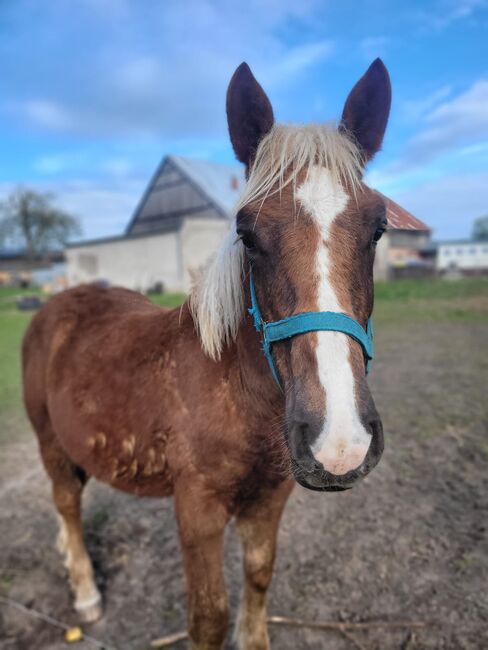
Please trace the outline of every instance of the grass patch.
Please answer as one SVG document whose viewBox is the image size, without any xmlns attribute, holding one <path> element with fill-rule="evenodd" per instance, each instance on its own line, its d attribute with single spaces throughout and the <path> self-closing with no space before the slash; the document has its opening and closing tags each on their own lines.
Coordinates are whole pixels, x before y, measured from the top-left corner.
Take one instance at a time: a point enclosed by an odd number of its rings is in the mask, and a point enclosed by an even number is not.
<svg viewBox="0 0 488 650">
<path fill-rule="evenodd" d="M 0 287 L 0 311 L 16 310 L 16 301 L 24 296 L 41 295 L 40 289 L 32 288 L 34 289 L 23 289 L 11 287 Z"/>
<path fill-rule="evenodd" d="M 173 294 L 148 294 L 148 298 L 155 304 L 165 307 L 176 307 L 182 304 L 186 298 L 186 295 L 182 293 L 177 293 Z"/>
<path fill-rule="evenodd" d="M 464 278 L 457 280 L 430 279 L 418 280 L 401 280 L 394 282 L 375 282 L 375 297 L 378 302 L 408 302 L 420 300 L 450 300 L 488 294 L 488 278 Z"/>
<path fill-rule="evenodd" d="M 402 280 L 390 283 L 380 282 L 375 284 L 375 301 L 374 318 L 375 324 L 393 324 L 397 325 L 403 322 L 433 323 L 438 322 L 463 322 L 467 323 L 486 322 L 488 311 L 488 278 L 466 278 L 454 281 L 438 279 L 414 280 Z"/>
<path fill-rule="evenodd" d="M 30 313 L 8 311 L 1 313 L 0 319 L 0 411 L 3 415 L 9 407 L 20 405 L 20 350 L 22 338 L 29 322 L 31 317 Z"/>
<path fill-rule="evenodd" d="M 0 444 L 9 440 L 25 429 L 26 420 L 23 412 L 21 392 L 20 351 L 22 338 L 32 315 L 31 313 L 2 310 L 0 314 L 0 412 L 2 424 L 0 428 Z"/>
</svg>

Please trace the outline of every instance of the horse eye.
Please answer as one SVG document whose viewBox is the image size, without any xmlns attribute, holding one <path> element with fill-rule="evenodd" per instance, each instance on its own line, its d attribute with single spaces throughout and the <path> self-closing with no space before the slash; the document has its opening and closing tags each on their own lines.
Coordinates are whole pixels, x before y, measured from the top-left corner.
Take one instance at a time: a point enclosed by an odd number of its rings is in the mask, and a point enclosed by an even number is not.
<svg viewBox="0 0 488 650">
<path fill-rule="evenodd" d="M 250 251 L 255 250 L 256 246 L 255 238 L 254 237 L 252 233 L 246 232 L 238 232 L 239 239 L 241 240 L 246 249 Z"/>
<path fill-rule="evenodd" d="M 386 229 L 383 227 L 379 227 L 375 232 L 373 238 L 373 242 L 374 244 L 378 242 L 381 238 Z"/>
</svg>

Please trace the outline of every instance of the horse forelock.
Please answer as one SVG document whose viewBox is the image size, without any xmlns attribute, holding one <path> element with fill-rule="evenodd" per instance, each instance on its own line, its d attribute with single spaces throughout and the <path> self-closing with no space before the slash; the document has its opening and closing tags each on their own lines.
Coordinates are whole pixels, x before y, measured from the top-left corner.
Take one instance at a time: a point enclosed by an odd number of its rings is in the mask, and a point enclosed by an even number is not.
<svg viewBox="0 0 488 650">
<path fill-rule="evenodd" d="M 363 161 L 358 148 L 346 132 L 338 130 L 335 125 L 312 125 L 303 126 L 285 125 L 275 125 L 261 141 L 256 153 L 245 188 L 234 210 L 234 215 L 251 203 L 258 206 L 257 220 L 264 202 L 279 201 L 281 192 L 291 184 L 294 195 L 298 183 L 307 178 L 317 166 L 325 168 L 334 182 L 348 186 L 354 194 L 360 185 L 363 166 Z M 231 219 L 230 228 L 218 251 L 195 277 L 190 296 L 190 307 L 204 352 L 210 357 L 216 360 L 220 358 L 223 347 L 235 339 L 244 313 L 244 293 L 243 288 L 244 266 L 244 249 L 236 234 L 236 216 Z"/>
</svg>

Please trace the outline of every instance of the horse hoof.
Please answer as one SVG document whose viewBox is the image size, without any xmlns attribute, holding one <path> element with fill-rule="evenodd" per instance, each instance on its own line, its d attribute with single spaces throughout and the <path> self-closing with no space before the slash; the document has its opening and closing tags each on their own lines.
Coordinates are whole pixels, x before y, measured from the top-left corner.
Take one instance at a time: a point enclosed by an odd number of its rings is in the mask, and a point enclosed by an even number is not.
<svg viewBox="0 0 488 650">
<path fill-rule="evenodd" d="M 91 601 L 79 602 L 75 602 L 75 609 L 79 616 L 82 622 L 88 623 L 92 623 L 98 620 L 102 617 L 103 613 L 103 609 L 100 595 L 96 598 Z"/>
</svg>

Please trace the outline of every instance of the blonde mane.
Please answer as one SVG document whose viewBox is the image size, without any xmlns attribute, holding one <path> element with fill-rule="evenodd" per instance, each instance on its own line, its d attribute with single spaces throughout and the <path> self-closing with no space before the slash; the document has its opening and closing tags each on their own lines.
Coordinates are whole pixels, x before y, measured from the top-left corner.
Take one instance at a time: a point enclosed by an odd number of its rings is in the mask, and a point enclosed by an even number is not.
<svg viewBox="0 0 488 650">
<path fill-rule="evenodd" d="M 295 188 L 298 179 L 304 171 L 306 178 L 313 166 L 319 165 L 328 169 L 334 180 L 351 188 L 354 193 L 359 186 L 364 162 L 357 147 L 349 136 L 332 125 L 275 125 L 259 144 L 244 192 L 236 206 L 229 230 L 218 252 L 196 277 L 190 296 L 189 304 L 204 352 L 215 361 L 220 358 L 223 347 L 235 339 L 244 315 L 243 281 L 244 269 L 244 252 L 242 243 L 236 237 L 236 213 L 251 202 L 259 202 L 261 206 L 267 198 L 282 191 L 289 183 Z"/>
</svg>

